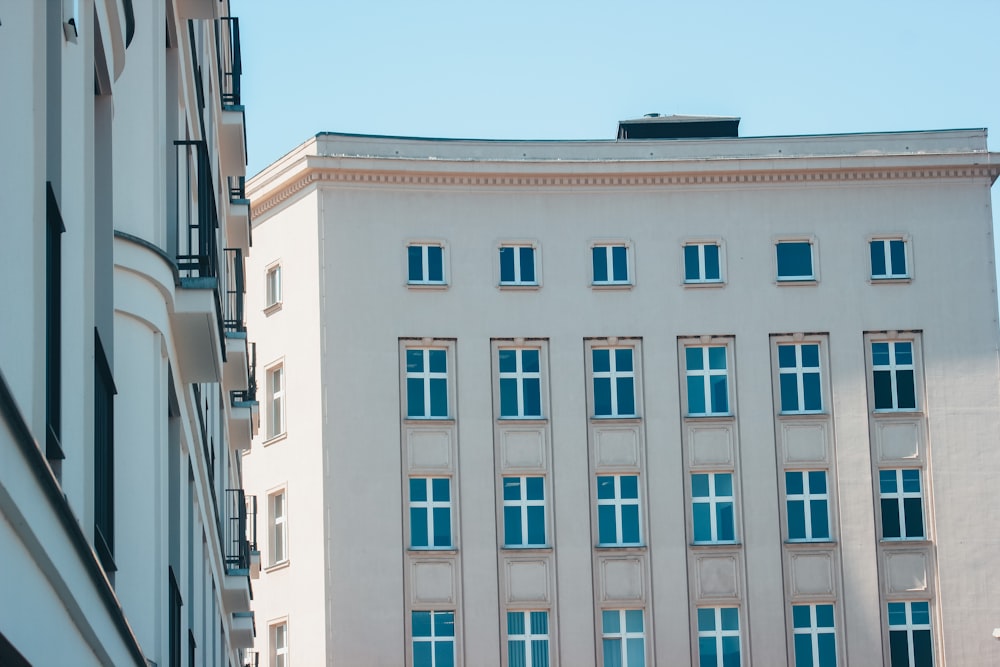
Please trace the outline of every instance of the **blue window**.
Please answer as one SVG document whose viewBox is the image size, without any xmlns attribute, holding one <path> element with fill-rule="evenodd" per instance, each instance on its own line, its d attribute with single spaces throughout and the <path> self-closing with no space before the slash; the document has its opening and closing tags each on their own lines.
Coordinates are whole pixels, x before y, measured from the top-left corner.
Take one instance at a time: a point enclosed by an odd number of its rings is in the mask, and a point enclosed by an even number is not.
<svg viewBox="0 0 1000 667">
<path fill-rule="evenodd" d="M 409 493 L 411 548 L 418 549 L 452 549 L 452 504 L 450 494 L 450 479 L 437 477 L 410 477 L 409 482 Z"/>
<path fill-rule="evenodd" d="M 502 246 L 499 250 L 500 272 L 500 285 L 537 285 L 535 273 L 535 249 L 530 246 Z"/>
<path fill-rule="evenodd" d="M 916 539 L 925 540 L 921 478 L 919 469 L 879 469 L 879 484 L 883 539 L 899 540 Z"/>
<path fill-rule="evenodd" d="M 813 342 L 803 344 L 779 344 L 777 348 L 778 353 L 781 413 L 812 413 L 822 411 L 822 399 L 819 346 Z"/>
<path fill-rule="evenodd" d="M 408 284 L 444 284 L 444 254 L 442 245 L 426 244 L 412 244 L 407 247 L 408 270 Z"/>
<path fill-rule="evenodd" d="M 829 503 L 826 471 L 789 471 L 785 473 L 786 504 L 788 519 L 788 539 L 795 541 L 825 541 L 830 539 Z"/>
<path fill-rule="evenodd" d="M 684 246 L 685 283 L 714 283 L 721 282 L 720 247 L 715 243 L 692 243 Z"/>
<path fill-rule="evenodd" d="M 626 610 L 602 610 L 602 632 L 603 666 L 608 667 L 645 667 L 645 648 L 643 611 L 639 609 L 628 609 Z"/>
<path fill-rule="evenodd" d="M 912 342 L 908 341 L 898 342 L 871 342 L 873 377 L 873 390 L 875 409 L 888 411 L 911 410 L 916 408 L 915 368 Z"/>
<path fill-rule="evenodd" d="M 688 408 L 688 414 L 692 416 L 724 415 L 729 414 L 728 391 L 727 348 L 723 346 L 711 346 L 697 347 L 693 346 L 685 349 Z"/>
<path fill-rule="evenodd" d="M 698 608 L 697 615 L 699 654 L 699 667 L 741 667 L 741 648 L 739 618 L 739 610 L 735 607 Z"/>
<path fill-rule="evenodd" d="M 508 661 L 509 667 L 548 667 L 550 663 L 549 654 L 548 611 L 509 611 L 507 615 Z"/>
<path fill-rule="evenodd" d="M 641 544 L 638 479 L 637 475 L 598 475 L 597 480 L 599 546 L 633 546 Z"/>
<path fill-rule="evenodd" d="M 694 543 L 730 543 L 735 541 L 735 523 L 732 473 L 699 473 L 691 475 Z"/>
<path fill-rule="evenodd" d="M 406 374 L 407 418 L 447 418 L 449 413 L 448 400 L 447 349 L 428 348 L 414 349 L 406 349 Z"/>
<path fill-rule="evenodd" d="M 635 378 L 632 348 L 618 347 L 620 348 L 592 348 L 592 370 L 594 393 L 594 412 L 596 417 L 632 417 L 636 415 L 635 402 Z"/>
<path fill-rule="evenodd" d="M 791 281 L 814 280 L 813 253 L 813 245 L 807 241 L 785 241 L 776 243 L 777 273 L 777 280 L 782 281 Z"/>
<path fill-rule="evenodd" d="M 455 662 L 455 616 L 453 611 L 413 611 L 411 615 L 413 660 L 414 667 L 453 667 Z"/>
<path fill-rule="evenodd" d="M 504 547 L 544 547 L 546 543 L 546 534 L 544 476 L 529 476 L 527 477 L 503 477 Z"/>
<path fill-rule="evenodd" d="M 500 348 L 498 354 L 500 409 L 500 418 L 541 418 L 541 386 L 540 349 Z"/>
<path fill-rule="evenodd" d="M 834 621 L 834 609 L 832 604 L 800 604 L 792 606 L 795 667 L 836 667 L 837 661 L 836 636 Z"/>
<path fill-rule="evenodd" d="M 891 667 L 933 667 L 932 637 L 929 602 L 889 602 L 888 607 L 888 618 Z"/>
<path fill-rule="evenodd" d="M 872 280 L 900 279 L 909 277 L 907 262 L 905 242 L 901 239 L 878 239 L 870 241 L 871 275 Z"/>
<path fill-rule="evenodd" d="M 625 244 L 612 244 L 610 245 L 597 245 L 592 248 L 593 276 L 593 284 L 598 285 L 631 284 L 629 265 L 628 248 Z"/>
</svg>

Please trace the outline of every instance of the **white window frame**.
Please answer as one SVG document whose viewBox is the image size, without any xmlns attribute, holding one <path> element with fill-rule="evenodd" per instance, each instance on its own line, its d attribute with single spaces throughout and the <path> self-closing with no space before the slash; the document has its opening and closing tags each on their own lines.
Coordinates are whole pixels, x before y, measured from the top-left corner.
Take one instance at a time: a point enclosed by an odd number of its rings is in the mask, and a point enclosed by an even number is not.
<svg viewBox="0 0 1000 667">
<path fill-rule="evenodd" d="M 822 344 L 818 341 L 794 341 L 778 340 L 775 345 L 775 357 L 778 369 L 778 401 L 780 413 L 784 415 L 805 414 L 821 414 L 825 412 L 826 400 L 823 383 L 824 349 Z M 796 379 L 798 408 L 793 410 L 786 410 L 785 406 L 781 404 L 782 395 L 781 390 L 781 375 L 794 375 Z M 805 396 L 804 379 L 806 374 L 814 374 L 818 376 L 820 392 L 820 407 L 816 409 L 805 409 Z M 780 362 L 780 347 L 794 347 L 796 365 L 792 367 L 781 367 Z M 803 346 L 815 346 L 817 350 L 817 366 L 804 367 L 802 350 Z"/>
<path fill-rule="evenodd" d="M 779 285 L 798 285 L 818 283 L 820 278 L 818 244 L 815 236 L 800 236 L 790 235 L 775 238 L 773 242 L 773 250 L 775 283 Z M 778 246 L 785 244 L 799 244 L 804 243 L 810 245 L 810 254 L 812 275 L 782 276 L 779 271 L 778 254 Z"/>
<path fill-rule="evenodd" d="M 509 288 L 536 289 L 541 286 L 539 243 L 532 241 L 505 240 L 498 243 L 496 255 L 496 275 L 498 287 L 502 289 Z M 503 249 L 514 249 L 514 280 L 503 281 L 501 254 Z M 521 262 L 521 256 L 520 249 L 527 248 L 531 250 L 534 273 L 534 280 L 528 281 L 522 279 Z"/>
<path fill-rule="evenodd" d="M 904 601 L 893 600 L 886 603 L 886 622 L 889 634 L 887 638 L 891 642 L 891 633 L 904 631 L 907 637 L 909 665 L 913 666 L 915 662 L 914 631 L 925 630 L 929 632 L 931 643 L 931 651 L 934 655 L 934 635 L 931 620 L 932 608 L 929 601 L 924 600 Z M 887 612 L 890 604 L 903 604 L 905 609 L 906 624 L 902 625 L 892 625 Z M 913 623 L 912 604 L 928 604 L 928 623 Z"/>
<path fill-rule="evenodd" d="M 525 651 L 525 660 L 522 667 L 548 667 L 551 663 L 552 648 L 551 633 L 551 615 L 547 609 L 519 610 L 507 610 L 507 664 L 509 664 L 510 656 L 510 645 L 516 642 L 523 643 Z M 546 613 L 546 626 L 550 631 L 545 634 L 534 634 L 531 629 L 530 616 L 534 613 Z M 533 661 L 532 643 L 545 641 L 547 646 L 547 653 L 544 665 L 536 665 Z M 509 632 L 511 614 L 517 614 L 522 615 L 522 622 L 524 630 L 523 634 L 513 634 Z"/>
<path fill-rule="evenodd" d="M 402 358 L 404 376 L 403 393 L 404 404 L 403 408 L 404 418 L 410 420 L 447 420 L 452 418 L 452 390 L 449 369 L 453 366 L 451 346 L 446 343 L 440 342 L 436 344 L 432 342 L 427 345 L 405 345 Z M 431 415 L 431 380 L 445 379 L 447 413 L 443 415 Z M 409 415 L 409 379 L 421 379 L 423 387 L 424 410 L 422 415 Z M 441 351 L 445 353 L 446 371 L 430 371 L 430 351 Z M 409 352 L 414 350 L 422 352 L 423 364 L 423 371 L 410 371 L 407 367 L 407 356 Z"/>
<path fill-rule="evenodd" d="M 729 374 L 731 362 L 729 345 L 724 341 L 701 344 L 686 344 L 683 348 L 684 354 L 683 367 L 685 371 L 685 379 L 684 390 L 688 417 L 708 417 L 729 416 L 733 415 L 732 402 L 733 394 Z M 712 410 L 711 377 L 722 376 L 726 378 L 726 388 L 727 400 L 726 411 L 718 412 Z M 691 412 L 691 404 L 688 392 L 688 384 L 687 379 L 691 377 L 701 377 L 706 411 L 698 413 Z M 719 347 L 725 348 L 726 367 L 722 369 L 710 369 L 710 349 Z M 702 353 L 703 369 L 687 369 L 687 351 L 691 348 L 701 349 Z"/>
<path fill-rule="evenodd" d="M 645 628 L 647 624 L 644 610 L 632 608 L 628 609 L 601 609 L 601 654 L 603 659 L 603 646 L 606 640 L 617 641 L 620 648 L 620 667 L 634 667 L 628 663 L 628 652 L 627 648 L 629 639 L 638 639 L 642 641 L 643 649 L 643 664 L 646 665 L 647 644 L 645 640 Z M 638 611 L 642 612 L 643 628 L 641 632 L 627 631 L 626 616 L 627 611 Z M 603 614 L 617 611 L 619 619 L 619 632 L 609 632 L 605 630 L 604 625 Z"/>
<path fill-rule="evenodd" d="M 690 472 L 689 483 L 691 487 L 691 494 L 692 544 L 733 544 L 738 543 L 736 490 L 736 474 L 731 471 L 722 471 L 712 472 L 699 470 Z M 711 539 L 707 541 L 700 541 L 695 539 L 695 526 L 694 507 L 697 504 L 709 505 L 710 529 Z M 732 528 L 733 540 L 720 540 L 719 535 L 719 530 L 717 508 L 719 503 L 729 502 L 732 506 L 733 524 Z M 693 496 L 693 475 L 708 475 L 709 496 Z M 729 475 L 732 495 L 727 496 L 716 494 L 716 479 L 717 475 Z"/>
<path fill-rule="evenodd" d="M 873 412 L 880 414 L 902 412 L 919 412 L 921 408 L 921 387 L 922 377 L 918 363 L 919 355 L 919 347 L 916 338 L 903 338 L 867 336 L 867 352 L 870 370 L 868 379 L 871 393 L 871 404 Z M 913 398 L 914 408 L 903 408 L 899 407 L 898 371 L 910 370 L 913 374 Z M 875 376 L 876 371 L 889 371 L 892 407 L 876 407 Z M 889 365 L 875 365 L 873 345 L 881 343 L 887 344 L 889 353 Z M 910 344 L 912 362 L 908 364 L 896 363 L 896 345 L 902 343 Z"/>
<path fill-rule="evenodd" d="M 287 402 L 285 398 L 287 383 L 287 379 L 284 372 L 284 359 L 282 358 L 265 368 L 267 423 L 266 441 L 270 441 L 278 439 L 285 435 L 287 431 Z M 280 378 L 279 389 L 275 391 L 274 379 L 276 375 Z M 276 408 L 280 418 L 275 418 Z"/>
<path fill-rule="evenodd" d="M 522 544 L 511 544 L 506 542 L 506 510 L 503 514 L 503 533 L 505 537 L 503 548 L 546 548 L 548 544 L 548 513 L 546 505 L 547 487 L 547 480 L 544 475 L 504 475 L 501 479 L 501 495 L 504 510 L 510 507 L 519 509 Z M 545 541 L 541 544 L 533 544 L 528 542 L 529 529 L 528 514 L 528 507 L 541 507 L 543 512 L 543 527 L 545 534 Z M 527 498 L 527 482 L 528 478 L 542 478 L 543 497 L 539 500 Z M 516 480 L 519 486 L 521 498 L 516 500 L 506 499 L 503 489 L 509 480 Z"/>
<path fill-rule="evenodd" d="M 538 420 L 544 418 L 544 406 L 543 402 L 544 390 L 542 379 L 542 370 L 545 358 L 541 347 L 517 346 L 507 345 L 502 342 L 496 348 L 498 384 L 498 415 L 500 419 L 507 420 L 515 419 Z M 517 397 L 517 415 L 502 415 L 502 403 L 500 385 L 502 381 L 511 379 L 515 380 L 515 389 Z M 537 379 L 539 386 L 539 409 L 542 414 L 534 415 L 526 415 L 524 405 L 525 390 L 523 382 L 527 379 Z M 538 352 L 539 371 L 523 371 L 523 353 L 527 350 Z M 514 351 L 516 371 L 501 371 L 499 365 L 499 356 L 502 351 Z"/>
<path fill-rule="evenodd" d="M 799 494 L 790 493 L 785 484 L 786 516 L 789 533 L 787 537 L 788 541 L 797 543 L 810 542 L 827 542 L 832 541 L 833 537 L 832 531 L 833 525 L 831 517 L 830 484 L 829 473 L 825 470 L 811 469 L 807 470 L 785 470 L 785 474 L 797 474 L 801 476 L 803 492 Z M 790 504 L 793 500 L 803 502 L 806 534 L 804 538 L 793 538 L 790 534 Z M 811 503 L 819 500 L 826 501 L 826 513 L 828 537 L 813 537 L 813 525 Z M 826 480 L 826 493 L 815 493 L 811 491 L 809 478 L 811 472 L 822 472 Z"/>
<path fill-rule="evenodd" d="M 869 279 L 872 284 L 883 284 L 895 282 L 911 282 L 913 273 L 912 268 L 911 241 L 908 234 L 885 234 L 883 235 L 875 235 L 867 237 L 866 249 L 869 253 L 866 257 L 869 268 Z M 905 272 L 901 274 L 892 272 L 890 241 L 898 241 L 903 244 L 904 252 Z M 887 273 L 880 275 L 875 274 L 871 265 L 871 245 L 880 241 L 883 245 L 883 254 Z"/>
<path fill-rule="evenodd" d="M 282 267 L 281 262 L 274 262 L 266 267 L 265 272 L 265 313 L 269 313 L 282 308 L 283 300 Z"/>
<path fill-rule="evenodd" d="M 588 258 L 590 268 L 591 286 L 595 288 L 631 288 L 635 283 L 635 270 L 632 243 L 626 240 L 618 239 L 592 241 Z M 604 248 L 609 279 L 598 282 L 594 274 L 593 254 L 596 248 Z M 614 273 L 613 248 L 622 246 L 625 250 L 625 264 L 626 278 L 622 280 L 614 280 Z"/>
<path fill-rule="evenodd" d="M 721 606 L 719 607 L 699 607 L 699 609 L 712 609 L 715 617 L 713 630 L 701 630 L 697 623 L 697 612 L 695 615 L 695 623 L 697 631 L 698 642 L 695 643 L 698 647 L 701 638 L 714 638 L 716 646 L 716 665 L 699 665 L 699 667 L 723 667 L 724 663 L 723 642 L 723 638 L 728 637 L 738 637 L 740 648 L 740 659 L 742 663 L 743 648 L 741 635 L 742 629 L 742 623 L 740 618 L 739 607 L 733 606 Z M 723 609 L 733 609 L 734 607 L 737 611 L 737 630 L 723 630 L 721 618 Z"/>
<path fill-rule="evenodd" d="M 599 419 L 634 418 L 638 416 L 639 400 L 637 389 L 636 376 L 637 360 L 636 347 L 629 345 L 618 345 L 597 344 L 590 346 L 591 391 L 594 406 L 593 417 Z M 603 415 L 596 414 L 596 380 L 605 378 L 609 379 L 610 385 L 611 414 Z M 617 381 L 621 378 L 632 379 L 633 413 L 620 413 L 618 406 L 618 392 Z M 593 364 L 594 352 L 603 349 L 609 350 L 609 371 L 596 371 Z M 630 351 L 632 359 L 632 370 L 621 371 L 617 369 L 616 351 L 620 349 L 626 349 Z"/>
<path fill-rule="evenodd" d="M 450 284 L 448 246 L 443 240 L 411 239 L 405 243 L 405 258 L 403 271 L 405 284 L 410 288 L 440 289 L 445 288 Z M 409 272 L 409 252 L 411 247 L 420 247 L 422 260 L 421 279 L 411 279 Z M 430 265 L 428 248 L 437 247 L 441 249 L 441 280 L 433 280 L 429 279 L 430 271 Z"/>
<path fill-rule="evenodd" d="M 925 484 L 925 476 L 921 468 L 882 468 L 878 470 L 877 481 L 879 489 L 879 521 L 881 529 L 881 540 L 897 542 L 912 541 L 924 541 L 928 539 L 927 530 L 928 523 L 927 516 L 927 505 L 924 492 Z M 906 534 L 906 515 L 904 505 L 904 499 L 920 499 L 921 515 L 921 536 L 910 536 Z M 881 500 L 895 500 L 897 508 L 897 513 L 900 529 L 900 537 L 889 537 L 885 535 L 885 528 L 882 516 L 881 505 Z M 918 474 L 918 480 L 920 484 L 920 492 L 905 491 L 903 484 L 903 471 L 915 470 Z M 896 492 L 882 492 L 881 485 L 881 478 L 882 472 L 895 472 Z"/>
<path fill-rule="evenodd" d="M 412 475 L 406 478 L 407 486 L 407 510 L 408 522 L 412 521 L 412 509 L 425 509 L 426 518 L 427 546 L 418 546 L 413 544 L 413 525 L 409 525 L 410 530 L 409 549 L 415 551 L 452 550 L 456 549 L 454 487 L 452 478 L 445 476 Z M 433 544 L 434 540 L 434 509 L 446 508 L 448 512 L 448 518 L 450 542 L 446 545 Z M 448 481 L 449 492 L 447 501 L 438 501 L 433 499 L 433 480 L 444 479 Z M 425 481 L 426 499 L 422 501 L 410 499 L 410 485 L 413 480 L 421 480 Z"/>
<path fill-rule="evenodd" d="M 458 614 L 456 610 L 450 609 L 412 609 L 410 615 L 411 662 L 413 661 L 417 642 L 430 643 L 431 649 L 432 666 L 436 664 L 436 648 L 439 643 L 450 643 L 452 651 L 452 662 L 456 665 L 458 634 Z M 412 620 L 414 613 L 430 613 L 430 635 L 419 637 L 413 633 Z M 452 614 L 453 635 L 436 635 L 435 618 L 439 614 Z"/>
<path fill-rule="evenodd" d="M 682 244 L 681 262 L 682 284 L 689 287 L 720 287 L 726 283 L 725 252 L 722 239 L 716 238 L 700 238 L 698 239 L 687 239 Z M 715 246 L 718 252 L 719 272 L 719 278 L 706 278 L 705 250 L 706 246 Z M 687 274 L 687 255 L 685 250 L 689 247 L 698 247 L 698 271 L 699 277 L 695 279 L 688 279 Z"/>
<path fill-rule="evenodd" d="M 287 488 L 283 487 L 268 493 L 269 532 L 268 536 L 269 546 L 269 566 L 273 566 L 287 563 L 289 559 L 288 546 L 288 509 Z M 281 515 L 276 511 L 277 499 L 281 498 Z"/>
<path fill-rule="evenodd" d="M 795 657 L 794 644 L 794 636 L 809 635 L 812 652 L 812 664 L 816 667 L 820 666 L 819 639 L 820 635 L 833 635 L 835 643 L 835 656 L 839 652 L 836 647 L 837 643 L 836 636 L 836 609 L 832 603 L 821 603 L 793 604 L 793 643 L 792 652 L 793 662 Z M 818 627 L 817 608 L 820 604 L 831 607 L 833 613 L 834 625 L 829 627 Z M 794 623 L 794 607 L 808 607 L 810 616 L 810 626 L 804 628 L 796 627 Z"/>
<path fill-rule="evenodd" d="M 268 636 L 270 648 L 269 653 L 269 663 L 270 667 L 289 667 L 289 639 L 288 624 L 287 617 L 271 622 L 268 627 Z M 284 635 L 284 646 L 278 647 L 278 641 L 279 627 Z"/>
<path fill-rule="evenodd" d="M 639 473 L 626 473 L 614 474 L 596 473 L 595 478 L 595 496 L 597 509 L 598 541 L 598 547 L 635 547 L 644 545 L 643 515 L 641 501 L 643 493 Z M 600 513 L 598 509 L 603 506 L 610 506 L 614 508 L 615 514 L 615 529 L 616 537 L 615 542 L 611 543 L 600 542 Z M 632 506 L 636 508 L 638 535 L 638 542 L 624 542 L 623 507 Z M 614 481 L 614 498 L 600 498 L 598 492 L 598 485 L 600 477 L 611 477 Z M 623 477 L 636 477 L 637 498 L 622 498 L 621 481 Z"/>
</svg>

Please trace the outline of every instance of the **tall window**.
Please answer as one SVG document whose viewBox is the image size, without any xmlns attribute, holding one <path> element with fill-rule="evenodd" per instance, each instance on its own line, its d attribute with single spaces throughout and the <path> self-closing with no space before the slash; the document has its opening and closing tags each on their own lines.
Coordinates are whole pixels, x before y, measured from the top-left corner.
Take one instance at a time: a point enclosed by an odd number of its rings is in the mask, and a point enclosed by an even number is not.
<svg viewBox="0 0 1000 667">
<path fill-rule="evenodd" d="M 442 348 L 430 349 L 406 349 L 407 418 L 448 418 L 448 391 L 447 350 Z"/>
<path fill-rule="evenodd" d="M 688 408 L 688 414 L 694 416 L 729 415 L 728 391 L 727 348 L 723 346 L 693 346 L 685 349 Z"/>
<path fill-rule="evenodd" d="M 624 610 L 602 610 L 602 633 L 603 663 L 605 667 L 645 667 L 645 647 L 643 611 L 639 609 L 626 609 Z"/>
<path fill-rule="evenodd" d="M 822 411 L 822 393 L 821 386 L 819 344 L 814 343 L 805 343 L 801 344 L 781 344 L 777 346 L 779 369 L 780 401 L 782 413 L 812 413 Z"/>
<path fill-rule="evenodd" d="M 266 272 L 266 295 L 265 307 L 269 308 L 282 302 L 282 292 L 281 265 L 279 264 L 268 268 Z"/>
<path fill-rule="evenodd" d="M 408 284 L 417 284 L 441 285 L 445 284 L 444 271 L 444 254 L 442 245 L 430 244 L 410 244 L 407 249 L 408 267 Z"/>
<path fill-rule="evenodd" d="M 288 658 L 288 632 L 287 623 L 282 623 L 275 624 L 270 626 L 270 642 L 271 646 L 270 655 L 270 664 L 274 667 L 288 667 L 289 663 Z"/>
<path fill-rule="evenodd" d="M 110 573 L 117 569 L 114 562 L 115 543 L 114 522 L 115 499 L 114 434 L 114 397 L 117 393 L 112 372 L 100 337 L 95 327 L 94 391 L 94 536 L 96 551 L 106 572 Z"/>
<path fill-rule="evenodd" d="M 638 475 L 598 475 L 597 480 L 599 546 L 632 546 L 641 544 Z"/>
<path fill-rule="evenodd" d="M 776 243 L 777 281 L 810 281 L 815 279 L 812 243 L 807 241 L 784 241 Z"/>
<path fill-rule="evenodd" d="M 503 488 L 504 546 L 508 548 L 515 547 L 544 547 L 546 543 L 544 478 L 540 476 L 530 476 L 526 477 L 503 477 Z"/>
<path fill-rule="evenodd" d="M 631 283 L 628 248 L 625 244 L 608 244 L 606 245 L 596 245 L 592 248 L 593 280 L 593 285 L 626 285 Z"/>
<path fill-rule="evenodd" d="M 897 539 L 901 540 L 916 539 L 920 540 L 925 539 L 923 512 L 923 500 L 920 473 L 920 469 L 879 469 L 879 484 L 883 539 Z"/>
<path fill-rule="evenodd" d="M 629 347 L 618 347 L 616 348 L 592 348 L 592 369 L 594 396 L 594 411 L 596 417 L 635 417 L 635 374 L 633 362 L 633 349 Z"/>
<path fill-rule="evenodd" d="M 699 653 L 699 667 L 739 667 L 741 663 L 741 649 L 738 607 L 709 607 L 697 609 Z"/>
<path fill-rule="evenodd" d="M 735 541 L 735 523 L 732 473 L 696 473 L 691 476 L 694 543 L 729 543 Z"/>
<path fill-rule="evenodd" d="M 287 547 L 286 510 L 286 496 L 284 491 L 280 491 L 269 496 L 269 501 L 271 521 L 270 526 L 270 561 L 272 565 L 288 560 Z"/>
<path fill-rule="evenodd" d="M 283 365 L 279 365 L 267 370 L 267 393 L 268 407 L 267 438 L 275 437 L 285 432 L 284 387 Z"/>
<path fill-rule="evenodd" d="M 902 279 L 909 277 L 907 262 L 905 241 L 901 239 L 875 239 L 870 242 L 871 276 L 872 280 Z"/>
<path fill-rule="evenodd" d="M 409 482 L 411 549 L 452 549 L 452 504 L 450 494 L 450 478 L 442 477 L 410 477 Z"/>
<path fill-rule="evenodd" d="M 685 283 L 716 283 L 721 282 L 721 273 L 720 250 L 719 245 L 715 243 L 691 243 L 684 246 Z"/>
<path fill-rule="evenodd" d="M 413 667 L 453 667 L 455 658 L 455 615 L 453 611 L 413 611 L 411 615 L 413 650 Z"/>
<path fill-rule="evenodd" d="M 811 540 L 824 541 L 830 539 L 829 502 L 827 487 L 827 473 L 823 471 L 787 471 L 785 475 L 786 505 L 788 518 L 788 539 L 795 541 L 807 541 Z"/>
<path fill-rule="evenodd" d="M 509 667 L 549 667 L 549 646 L 548 611 L 509 611 L 507 615 L 508 661 Z"/>
<path fill-rule="evenodd" d="M 836 636 L 834 621 L 834 609 L 832 604 L 800 604 L 792 606 L 795 667 L 836 667 L 837 661 Z"/>
<path fill-rule="evenodd" d="M 933 667 L 933 656 L 929 602 L 888 602 L 888 618 L 890 653 L 890 667 Z"/>
<path fill-rule="evenodd" d="M 541 386 L 540 349 L 500 348 L 498 352 L 499 385 L 500 401 L 500 417 L 505 418 L 541 418 Z"/>
<path fill-rule="evenodd" d="M 531 246 L 524 246 L 513 245 L 509 246 L 501 246 L 499 250 L 500 278 L 500 285 L 537 285 L 535 273 L 535 249 Z"/>
<path fill-rule="evenodd" d="M 915 375 L 913 343 L 908 341 L 871 342 L 874 402 L 876 410 L 911 410 L 916 408 Z"/>
</svg>

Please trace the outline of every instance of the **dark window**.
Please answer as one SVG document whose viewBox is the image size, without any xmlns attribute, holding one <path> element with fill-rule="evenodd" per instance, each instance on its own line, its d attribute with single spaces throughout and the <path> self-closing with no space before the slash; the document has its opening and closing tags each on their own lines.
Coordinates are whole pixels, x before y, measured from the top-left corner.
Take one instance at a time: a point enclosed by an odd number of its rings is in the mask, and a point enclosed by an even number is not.
<svg viewBox="0 0 1000 667">
<path fill-rule="evenodd" d="M 94 446 L 95 544 L 98 555 L 105 570 L 111 573 L 117 569 L 114 563 L 114 407 L 113 398 L 116 392 L 111 369 L 99 335 L 95 329 L 95 347 Z"/>
</svg>

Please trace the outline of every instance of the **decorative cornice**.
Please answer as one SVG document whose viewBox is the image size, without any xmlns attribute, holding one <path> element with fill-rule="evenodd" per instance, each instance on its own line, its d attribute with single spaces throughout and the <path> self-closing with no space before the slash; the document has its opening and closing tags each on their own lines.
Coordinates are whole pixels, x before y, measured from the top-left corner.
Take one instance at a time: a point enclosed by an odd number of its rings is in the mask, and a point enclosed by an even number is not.
<svg viewBox="0 0 1000 667">
<path fill-rule="evenodd" d="M 312 184 L 320 181 L 367 186 L 470 187 L 490 188 L 635 187 L 678 187 L 761 184 L 765 185 L 929 179 L 963 179 L 986 178 L 994 181 L 1000 174 L 1000 165 L 978 165 L 962 167 L 908 167 L 875 169 L 857 168 L 814 168 L 795 170 L 762 169 L 755 171 L 740 170 L 709 172 L 652 173 L 554 174 L 444 173 L 356 170 L 316 167 L 304 171 L 296 178 L 261 198 L 254 198 L 252 217 L 256 219 Z"/>
</svg>

